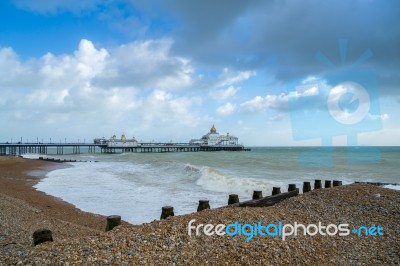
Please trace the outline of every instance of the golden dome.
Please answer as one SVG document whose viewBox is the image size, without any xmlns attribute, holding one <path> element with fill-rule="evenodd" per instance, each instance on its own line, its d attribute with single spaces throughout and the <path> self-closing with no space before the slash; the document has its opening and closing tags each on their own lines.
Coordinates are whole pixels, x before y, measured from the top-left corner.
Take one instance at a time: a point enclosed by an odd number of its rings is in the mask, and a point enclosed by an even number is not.
<svg viewBox="0 0 400 266">
<path fill-rule="evenodd" d="M 121 141 L 126 141 L 126 137 L 125 134 L 122 134 L 121 137 Z"/>
<path fill-rule="evenodd" d="M 210 130 L 210 133 L 216 133 L 217 132 L 215 127 L 214 124 L 213 125 Z"/>
</svg>

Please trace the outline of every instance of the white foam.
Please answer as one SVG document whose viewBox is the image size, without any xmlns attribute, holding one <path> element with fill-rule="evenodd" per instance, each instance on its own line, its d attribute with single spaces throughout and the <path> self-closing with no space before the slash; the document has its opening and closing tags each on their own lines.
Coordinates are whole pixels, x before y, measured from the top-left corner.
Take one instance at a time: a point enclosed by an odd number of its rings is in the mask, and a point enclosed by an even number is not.
<svg viewBox="0 0 400 266">
<path fill-rule="evenodd" d="M 23 158 L 32 159 L 39 159 L 40 155 L 36 153 L 26 153 L 28 154 L 23 154 L 22 156 Z"/>
<path fill-rule="evenodd" d="M 196 184 L 202 187 L 207 190 L 212 191 L 218 192 L 233 193 L 244 196 L 248 196 L 252 194 L 254 190 L 262 190 L 264 195 L 270 195 L 271 191 L 274 186 L 281 187 L 285 184 L 279 181 L 269 180 L 265 179 L 249 178 L 242 178 L 230 175 L 224 174 L 213 168 L 209 167 L 201 167 L 201 175 Z"/>
<path fill-rule="evenodd" d="M 239 153 L 224 156 L 224 153 L 208 153 L 140 154 L 131 153 L 127 154 L 90 154 L 73 155 L 73 159 L 80 160 L 98 160 L 98 163 L 71 163 L 74 167 L 56 170 L 47 174 L 47 178 L 43 179 L 37 184 L 36 188 L 49 194 L 62 199 L 85 211 L 107 215 L 119 214 L 125 220 L 134 224 L 148 222 L 160 218 L 161 208 L 167 205 L 174 206 L 175 215 L 196 212 L 199 199 L 206 199 L 210 201 L 211 208 L 219 207 L 227 204 L 228 194 L 239 194 L 241 202 L 251 198 L 254 190 L 262 190 L 264 196 L 270 195 L 273 187 L 281 187 L 281 191 L 285 192 L 288 184 L 293 183 L 301 189 L 304 181 L 309 181 L 313 183 L 314 179 L 332 180 L 334 176 L 340 176 L 339 180 L 343 180 L 343 184 L 352 183 L 355 175 L 359 177 L 359 172 L 344 174 L 342 170 L 336 172 L 315 170 L 309 171 L 282 166 L 277 167 L 275 162 L 271 159 L 267 164 L 258 164 L 249 159 L 240 160 L 236 157 Z M 363 171 L 362 181 L 370 177 Z M 33 159 L 40 155 L 32 154 Z M 251 156 L 250 152 L 242 156 Z M 62 156 L 57 156 L 61 158 L 70 158 Z"/>
<path fill-rule="evenodd" d="M 382 187 L 395 190 L 400 190 L 400 185 L 386 185 Z"/>
<path fill-rule="evenodd" d="M 194 180 L 190 184 L 178 182 L 162 169 L 155 170 L 149 165 L 146 170 L 145 165 L 136 165 L 131 162 L 100 162 L 98 163 L 72 163 L 73 168 L 58 169 L 47 174 L 47 178 L 42 179 L 35 187 L 39 190 L 62 199 L 74 205 L 81 210 L 104 215 L 121 215 L 124 220 L 134 224 L 150 222 L 160 217 L 162 207 L 168 205 L 174 206 L 175 215 L 195 212 L 199 199 L 209 199 L 211 207 L 218 207 L 226 204 L 227 195 L 221 196 L 199 189 L 195 189 Z"/>
</svg>

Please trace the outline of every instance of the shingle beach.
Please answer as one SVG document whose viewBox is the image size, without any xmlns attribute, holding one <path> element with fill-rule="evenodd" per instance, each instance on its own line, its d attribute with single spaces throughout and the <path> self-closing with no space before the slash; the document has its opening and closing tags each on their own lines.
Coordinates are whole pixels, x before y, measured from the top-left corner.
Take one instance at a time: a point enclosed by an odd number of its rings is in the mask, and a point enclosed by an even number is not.
<svg viewBox="0 0 400 266">
<path fill-rule="evenodd" d="M 226 208 L 206 210 L 193 214 L 171 217 L 164 220 L 141 225 L 130 225 L 125 223 L 108 232 L 104 232 L 106 221 L 105 217 L 79 211 L 71 205 L 37 191 L 32 186 L 40 178 L 27 175 L 27 171 L 46 169 L 51 163 L 19 158 L 0 157 L 0 265 L 7 265 L 251 265 L 400 265 L 400 192 L 366 184 L 355 184 L 325 189 L 316 190 L 291 198 L 271 207 L 261 208 Z M 380 226 L 383 230 L 383 236 L 369 236 L 352 234 L 345 236 L 334 235 L 290 236 L 286 238 L 258 235 L 247 241 L 245 236 L 194 235 L 188 236 L 188 222 L 195 218 L 194 225 L 203 224 L 228 224 L 236 222 L 243 224 L 253 224 L 260 221 L 264 224 L 273 223 L 294 224 L 295 222 L 305 224 L 349 224 L 349 228 Z M 35 230 L 41 228 L 52 229 L 54 241 L 32 247 L 32 235 Z"/>
</svg>

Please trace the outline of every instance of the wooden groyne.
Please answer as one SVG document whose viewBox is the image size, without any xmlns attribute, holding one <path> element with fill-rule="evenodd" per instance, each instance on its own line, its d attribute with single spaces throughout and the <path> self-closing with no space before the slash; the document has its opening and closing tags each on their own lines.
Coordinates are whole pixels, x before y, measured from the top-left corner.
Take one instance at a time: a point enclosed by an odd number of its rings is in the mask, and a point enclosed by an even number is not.
<svg viewBox="0 0 400 266">
<path fill-rule="evenodd" d="M 397 186 L 400 184 L 394 183 L 390 183 L 374 182 L 361 182 L 357 181 L 354 183 L 365 184 L 366 184 L 378 186 L 383 186 L 392 185 Z"/>
<path fill-rule="evenodd" d="M 262 197 L 262 191 L 258 190 L 253 191 L 253 199 L 251 200 L 240 202 L 237 194 L 229 194 L 227 205 L 219 208 L 236 207 L 267 207 L 272 206 L 286 199 L 300 195 L 300 189 L 296 187 L 296 184 L 289 184 L 288 187 L 287 192 L 281 193 L 281 187 L 273 187 L 273 189 L 270 196 Z M 338 180 L 324 180 L 325 187 L 322 186 L 322 180 L 316 179 L 313 184 L 314 190 L 326 188 L 331 188 L 333 183 L 333 187 L 342 186 L 342 181 Z M 197 212 L 205 209 L 210 209 L 209 200 L 200 200 Z M 311 181 L 304 181 L 302 190 L 303 194 L 312 191 Z M 365 183 L 369 184 L 371 182 L 354 182 L 357 183 Z M 174 207 L 168 206 L 164 207 L 169 209 Z M 374 185 L 381 184 L 383 183 L 372 183 Z M 392 185 L 398 185 L 397 183 Z"/>
<path fill-rule="evenodd" d="M 299 190 L 298 188 L 293 191 L 277 194 L 265 197 L 258 199 L 251 200 L 228 205 L 230 207 L 266 207 L 271 206 L 284 200 L 291 197 L 297 196 L 299 194 Z"/>
<path fill-rule="evenodd" d="M 298 196 L 300 193 L 300 189 L 294 184 L 288 184 L 288 192 L 280 193 L 280 187 L 274 187 L 271 196 L 262 197 L 262 191 L 256 189 L 253 193 L 253 199 L 251 200 L 240 202 L 237 194 L 229 194 L 228 205 L 219 208 L 250 207 L 268 207 L 292 197 Z M 35 245 L 50 241 L 53 241 L 52 232 L 47 229 L 38 229 L 33 234 L 33 241 Z M 106 217 L 106 226 L 105 231 L 109 231 L 121 224 L 121 216 L 117 215 L 113 215 Z M 173 206 L 163 206 L 161 212 L 160 219 L 162 220 L 175 215 Z M 210 209 L 209 200 L 199 200 L 199 204 L 196 212 L 200 212 L 207 209 Z M 333 187 L 338 186 L 342 186 L 342 181 L 336 180 L 325 180 L 325 188 L 330 189 L 333 183 Z M 390 185 L 400 185 L 395 183 L 365 182 L 354 182 L 359 183 L 379 186 Z M 303 184 L 303 194 L 311 191 L 311 182 L 306 180 Z M 322 184 L 322 180 L 318 179 L 314 181 L 314 190 L 319 189 L 323 189 Z"/>
<path fill-rule="evenodd" d="M 65 159 L 61 159 L 49 158 L 39 157 L 39 160 L 43 160 L 45 161 L 61 163 L 72 162 L 93 162 L 91 161 L 90 161 L 84 160 L 86 161 L 81 160 L 77 160 Z M 92 161 L 94 162 L 98 162 L 99 161 Z"/>
</svg>

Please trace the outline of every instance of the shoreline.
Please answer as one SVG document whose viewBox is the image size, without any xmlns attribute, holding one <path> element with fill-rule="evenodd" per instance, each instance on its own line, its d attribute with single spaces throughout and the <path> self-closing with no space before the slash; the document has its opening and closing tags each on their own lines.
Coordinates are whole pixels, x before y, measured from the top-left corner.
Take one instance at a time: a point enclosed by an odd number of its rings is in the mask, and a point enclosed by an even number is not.
<svg viewBox="0 0 400 266">
<path fill-rule="evenodd" d="M 201 212 L 177 216 L 140 225 L 124 224 L 104 233 L 106 217 L 80 211 L 70 204 L 36 190 L 32 186 L 52 167 L 60 167 L 61 164 L 13 157 L 0 157 L 0 219 L 0 264 L 13 264 L 58 265 L 68 263 L 76 264 L 117 265 L 163 265 L 167 264 L 202 265 L 208 264 L 217 265 L 263 265 L 267 264 L 276 265 L 288 264 L 307 265 L 327 265 L 381 264 L 392 265 L 399 261 L 400 247 L 399 248 L 400 192 L 367 184 L 355 184 L 316 190 L 290 198 L 270 207 L 258 208 L 229 208 L 205 210 Z M 382 226 L 385 231 L 385 236 L 367 237 L 360 237 L 353 234 L 345 237 L 335 236 L 304 236 L 290 237 L 284 241 L 280 238 L 255 236 L 249 242 L 244 235 L 235 237 L 202 235 L 196 236 L 188 236 L 188 224 L 194 218 L 196 224 L 226 224 L 236 222 L 254 224 L 261 220 L 264 224 L 281 222 L 293 224 L 297 222 L 305 224 L 336 224 L 347 223 L 351 226 Z M 31 238 L 33 231 L 41 227 L 52 229 L 54 241 L 32 247 Z M 39 177 L 27 175 L 27 171 L 36 171 Z"/>
<path fill-rule="evenodd" d="M 78 209 L 73 205 L 58 198 L 37 190 L 33 186 L 39 182 L 49 172 L 53 170 L 68 166 L 50 162 L 39 160 L 8 156 L 0 156 L 0 205 L 1 211 L 0 216 L 2 223 L 0 230 L 0 255 L 11 255 L 23 251 L 32 249 L 31 241 L 33 232 L 40 228 L 47 228 L 53 231 L 54 238 L 67 238 L 82 235 L 90 235 L 104 231 L 106 223 L 106 217 L 101 215 L 85 212 Z"/>
</svg>

